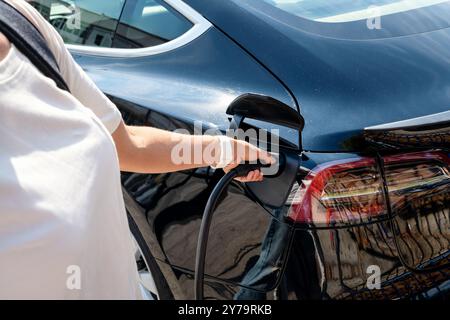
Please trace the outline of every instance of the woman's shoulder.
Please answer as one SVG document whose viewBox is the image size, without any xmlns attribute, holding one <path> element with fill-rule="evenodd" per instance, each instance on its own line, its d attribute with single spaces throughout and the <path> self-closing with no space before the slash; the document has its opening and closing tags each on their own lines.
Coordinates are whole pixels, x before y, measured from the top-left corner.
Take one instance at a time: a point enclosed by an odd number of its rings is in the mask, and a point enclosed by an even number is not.
<svg viewBox="0 0 450 320">
<path fill-rule="evenodd" d="M 66 49 L 64 43 L 62 39 L 58 33 L 50 24 L 31 4 L 24 0 L 4 0 L 14 7 L 28 19 L 39 31 L 46 41 L 49 48 L 55 57 L 63 75 L 67 73 L 65 69 L 67 64 L 66 61 L 71 59 L 69 58 L 70 54 Z M 66 82 L 69 82 L 66 78 Z"/>
</svg>

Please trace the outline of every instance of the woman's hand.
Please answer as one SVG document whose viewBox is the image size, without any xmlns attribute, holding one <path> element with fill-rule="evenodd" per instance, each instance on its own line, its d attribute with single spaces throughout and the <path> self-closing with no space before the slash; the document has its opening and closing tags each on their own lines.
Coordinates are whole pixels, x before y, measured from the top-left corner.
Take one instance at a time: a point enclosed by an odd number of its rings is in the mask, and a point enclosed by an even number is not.
<svg viewBox="0 0 450 320">
<path fill-rule="evenodd" d="M 231 140 L 233 147 L 233 161 L 223 169 L 227 173 L 234 168 L 245 161 L 250 162 L 255 162 L 258 160 L 264 164 L 271 164 L 275 161 L 271 155 L 267 152 L 256 147 L 244 141 L 238 140 Z M 245 177 L 240 177 L 235 179 L 241 182 L 254 182 L 263 180 L 263 173 L 259 170 L 253 170 Z"/>
</svg>

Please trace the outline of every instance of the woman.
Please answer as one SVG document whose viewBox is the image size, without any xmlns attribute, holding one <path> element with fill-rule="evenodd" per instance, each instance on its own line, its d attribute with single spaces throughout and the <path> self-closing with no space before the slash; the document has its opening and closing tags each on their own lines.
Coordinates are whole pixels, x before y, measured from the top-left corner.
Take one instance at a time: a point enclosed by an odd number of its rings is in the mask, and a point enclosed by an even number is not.
<svg viewBox="0 0 450 320">
<path fill-rule="evenodd" d="M 56 59 L 63 77 L 72 94 L 59 89 L 52 80 L 43 75 L 0 33 L 0 283 L 0 298 L 77 299 L 141 299 L 120 184 L 120 170 L 143 173 L 158 173 L 189 169 L 210 165 L 230 170 L 242 161 L 259 159 L 263 162 L 272 162 L 270 155 L 244 142 L 211 136 L 189 136 L 146 127 L 131 127 L 124 124 L 116 107 L 100 91 L 71 57 L 58 33 L 24 0 L 7 0 L 39 29 Z M 211 155 L 199 164 L 175 164 L 171 157 L 173 148 L 182 143 L 188 144 L 193 150 L 212 150 Z M 240 181 L 258 181 L 262 179 L 262 172 L 254 171 Z"/>
</svg>

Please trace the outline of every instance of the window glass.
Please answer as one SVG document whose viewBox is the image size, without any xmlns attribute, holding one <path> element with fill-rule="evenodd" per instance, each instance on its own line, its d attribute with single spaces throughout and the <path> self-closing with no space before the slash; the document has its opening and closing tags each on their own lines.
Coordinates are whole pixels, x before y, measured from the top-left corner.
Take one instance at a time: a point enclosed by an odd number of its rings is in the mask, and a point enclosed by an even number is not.
<svg viewBox="0 0 450 320">
<path fill-rule="evenodd" d="M 413 10 L 438 4 L 450 1 L 448 0 L 261 0 L 279 8 L 293 14 L 309 19 L 324 22 L 346 22 L 367 19 L 373 16 L 381 16 Z"/>
<path fill-rule="evenodd" d="M 66 43 L 92 46 L 111 47 L 120 16 L 125 2 L 125 0 L 104 0 L 100 1 L 90 0 L 34 0 L 29 1 L 58 31 Z"/>
<path fill-rule="evenodd" d="M 113 47 L 118 48 L 138 48 L 155 46 L 172 40 L 180 36 L 189 30 L 193 25 L 190 21 L 165 3 L 161 1 L 153 0 L 128 0 L 123 11 L 117 31 L 113 43 Z"/>
</svg>

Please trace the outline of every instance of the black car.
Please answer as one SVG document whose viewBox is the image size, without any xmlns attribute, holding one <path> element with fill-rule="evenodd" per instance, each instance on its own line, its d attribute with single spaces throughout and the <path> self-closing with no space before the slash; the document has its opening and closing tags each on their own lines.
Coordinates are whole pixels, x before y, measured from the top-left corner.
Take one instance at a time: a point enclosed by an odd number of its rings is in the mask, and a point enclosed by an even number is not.
<svg viewBox="0 0 450 320">
<path fill-rule="evenodd" d="M 170 130 L 185 129 L 194 134 L 196 121 L 201 121 L 201 130 L 216 128 L 224 132 L 230 125 L 231 115 L 226 113 L 231 103 L 238 103 L 243 117 L 250 104 L 256 113 L 244 120 L 242 127 L 269 130 L 277 127 L 280 151 L 295 167 L 292 183 L 276 183 L 269 176 L 262 185 L 233 182 L 221 198 L 215 212 L 208 240 L 205 280 L 205 299 L 418 299 L 449 298 L 450 284 L 450 2 L 441 0 L 419 1 L 380 0 L 302 0 L 108 0 L 33 0 L 32 4 L 57 28 L 77 61 L 120 109 L 127 124 L 149 126 Z M 224 173 L 220 170 L 203 168 L 178 173 L 145 175 L 124 172 L 122 176 L 123 189 L 132 233 L 136 241 L 137 263 L 143 283 L 151 293 L 161 299 L 192 299 L 194 265 L 198 233 L 204 207 L 214 186 Z M 286 107 L 304 122 L 296 128 L 277 121 L 287 115 Z"/>
</svg>

